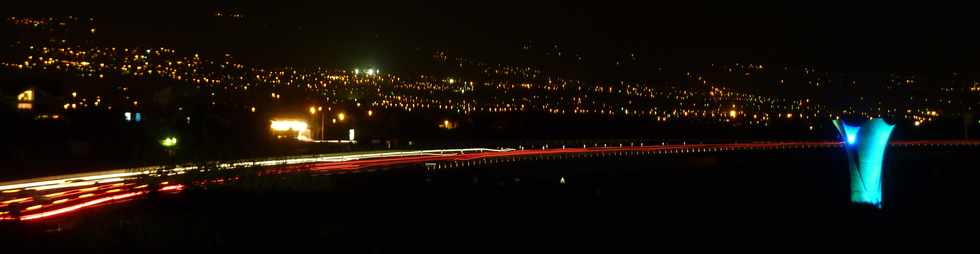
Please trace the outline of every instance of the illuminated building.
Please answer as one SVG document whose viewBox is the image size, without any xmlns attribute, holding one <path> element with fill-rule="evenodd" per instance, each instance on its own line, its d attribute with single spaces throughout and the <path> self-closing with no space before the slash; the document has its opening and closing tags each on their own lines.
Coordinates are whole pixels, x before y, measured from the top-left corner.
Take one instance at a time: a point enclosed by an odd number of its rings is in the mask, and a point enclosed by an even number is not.
<svg viewBox="0 0 980 254">
<path fill-rule="evenodd" d="M 32 110 L 33 108 L 34 96 L 34 90 L 32 89 L 28 89 L 17 95 L 17 103 L 16 108 L 19 110 Z"/>
<path fill-rule="evenodd" d="M 271 122 L 270 129 L 275 133 L 277 137 L 286 137 L 295 135 L 295 138 L 302 141 L 308 141 L 312 140 L 310 136 L 311 132 L 308 125 L 305 121 L 297 120 L 272 120 Z"/>
<path fill-rule="evenodd" d="M 23 92 L 19 94 L 18 93 L 17 100 L 20 102 L 32 102 L 34 99 L 34 93 L 32 89 L 28 89 Z"/>
<path fill-rule="evenodd" d="M 441 124 L 438 125 L 439 128 L 449 130 L 455 129 L 457 127 L 457 123 L 455 123 L 447 119 L 448 120 L 443 120 Z"/>
<path fill-rule="evenodd" d="M 839 120 L 832 120 L 835 126 L 841 135 L 848 160 L 851 183 L 851 202 L 870 205 L 880 209 L 882 205 L 882 165 L 885 149 L 894 126 L 888 124 L 879 117 L 868 121 L 860 126 L 849 125 Z"/>
</svg>

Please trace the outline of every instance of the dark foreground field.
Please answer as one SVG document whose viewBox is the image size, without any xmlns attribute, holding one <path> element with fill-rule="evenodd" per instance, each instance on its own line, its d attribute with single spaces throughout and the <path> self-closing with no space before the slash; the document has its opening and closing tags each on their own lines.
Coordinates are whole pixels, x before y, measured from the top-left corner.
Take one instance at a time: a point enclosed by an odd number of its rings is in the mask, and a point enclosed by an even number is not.
<svg viewBox="0 0 980 254">
<path fill-rule="evenodd" d="M 236 184 L 195 189 L 177 195 L 163 195 L 115 206 L 92 209 L 71 217 L 37 223 L 0 225 L 4 246 L 15 248 L 92 248 L 137 247 L 187 249 L 191 247 L 228 248 L 270 247 L 277 248 L 302 247 L 320 252 L 401 252 L 435 250 L 454 252 L 509 252 L 546 251 L 627 252 L 634 249 L 655 250 L 669 246 L 700 249 L 707 248 L 805 246 L 811 249 L 853 245 L 876 248 L 966 239 L 977 223 L 976 196 L 978 151 L 942 151 L 919 148 L 890 149 L 886 155 L 885 208 L 880 211 L 850 205 L 846 164 L 840 151 L 833 149 L 733 152 L 698 155 L 670 155 L 592 158 L 557 161 L 527 161 L 426 172 L 423 168 L 402 168 L 363 174 L 322 176 L 294 175 L 282 178 L 245 179 Z"/>
</svg>

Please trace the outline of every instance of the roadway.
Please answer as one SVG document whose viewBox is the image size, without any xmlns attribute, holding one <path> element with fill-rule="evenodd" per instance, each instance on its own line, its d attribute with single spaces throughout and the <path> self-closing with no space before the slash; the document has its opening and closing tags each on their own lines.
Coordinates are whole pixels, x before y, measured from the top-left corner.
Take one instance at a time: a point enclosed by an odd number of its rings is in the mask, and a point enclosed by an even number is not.
<svg viewBox="0 0 980 254">
<path fill-rule="evenodd" d="M 623 146 L 619 144 L 588 147 L 548 147 L 512 149 L 469 148 L 459 149 L 443 149 L 332 155 L 315 155 L 218 162 L 211 164 L 216 170 L 231 170 L 259 167 L 261 175 L 296 173 L 301 172 L 326 173 L 347 173 L 367 169 L 445 162 L 461 162 L 539 156 L 609 154 L 674 154 L 730 151 L 817 148 L 833 148 L 841 146 L 841 142 L 774 142 L 768 143 L 689 144 Z M 197 165 L 181 165 L 167 170 L 158 170 L 163 167 L 147 167 L 109 170 L 78 174 L 43 177 L 0 183 L 0 221 L 33 221 L 71 213 L 85 208 L 133 200 L 150 192 L 175 193 L 182 191 L 186 186 L 165 180 L 169 177 L 197 170 Z M 889 144 L 895 146 L 980 146 L 980 141 L 896 141 Z M 149 184 L 137 181 L 144 176 L 150 176 L 161 181 Z M 194 184 L 221 183 L 226 179 L 204 179 Z"/>
</svg>

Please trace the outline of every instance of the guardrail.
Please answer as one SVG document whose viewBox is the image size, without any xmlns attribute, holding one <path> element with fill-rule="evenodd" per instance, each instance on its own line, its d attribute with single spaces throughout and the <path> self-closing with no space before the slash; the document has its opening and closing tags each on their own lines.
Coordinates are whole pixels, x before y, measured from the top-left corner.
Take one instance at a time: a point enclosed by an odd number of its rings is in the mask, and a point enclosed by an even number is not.
<svg viewBox="0 0 980 254">
<path fill-rule="evenodd" d="M 247 159 L 223 162 L 219 161 L 204 162 L 204 166 L 211 166 L 219 170 L 227 170 L 239 168 L 303 164 L 325 162 L 339 162 L 369 159 L 399 157 L 435 155 L 455 155 L 471 153 L 502 152 L 509 152 L 518 150 L 509 148 L 498 149 L 484 148 L 463 148 L 459 149 L 432 149 L 426 150 L 341 154 L 323 154 Z M 108 170 L 86 173 L 52 176 L 19 180 L 0 183 L 0 191 L 5 191 L 21 189 L 52 189 L 58 186 L 69 187 L 117 181 L 121 179 L 129 179 L 144 175 L 162 174 L 167 176 L 181 174 L 199 169 L 202 164 L 182 164 L 170 169 L 166 169 L 162 166 L 153 166 Z M 629 149 L 642 149 L 658 147 L 664 148 L 671 147 L 669 152 L 680 151 L 723 151 L 740 149 L 760 149 L 826 147 L 840 146 L 841 142 L 749 142 L 729 144 L 680 144 L 633 147 Z M 951 140 L 949 141 L 899 141 L 891 142 L 890 146 L 904 147 L 927 146 L 980 146 L 980 141 L 968 140 Z M 613 152 L 617 149 L 624 148 L 622 144 L 615 146 L 609 146 L 604 143 L 602 147 L 594 146 L 591 151 L 583 151 L 591 153 Z M 546 145 L 540 149 L 549 149 L 550 147 Z M 520 150 L 525 150 L 523 145 Z"/>
</svg>

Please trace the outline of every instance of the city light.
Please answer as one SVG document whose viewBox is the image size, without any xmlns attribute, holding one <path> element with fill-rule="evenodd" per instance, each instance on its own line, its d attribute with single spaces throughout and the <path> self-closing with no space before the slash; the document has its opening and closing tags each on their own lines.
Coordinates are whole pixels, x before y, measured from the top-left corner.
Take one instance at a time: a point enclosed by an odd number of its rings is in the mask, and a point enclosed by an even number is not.
<svg viewBox="0 0 980 254">
<path fill-rule="evenodd" d="M 177 145 L 177 138 L 175 137 L 170 137 L 160 140 L 160 144 L 165 147 L 173 147 Z"/>
<path fill-rule="evenodd" d="M 305 121 L 297 120 L 272 120 L 270 126 L 273 131 L 298 131 L 307 130 L 308 126 Z"/>
<path fill-rule="evenodd" d="M 17 95 L 17 101 L 20 102 L 30 102 L 34 101 L 34 91 L 30 89 L 28 89 Z"/>
<path fill-rule="evenodd" d="M 443 120 L 441 124 L 438 126 L 441 128 L 449 130 L 456 128 L 455 124 L 449 120 L 447 119 L 448 120 Z"/>
<path fill-rule="evenodd" d="M 714 80 L 706 72 L 688 71 L 685 76 L 702 84 L 704 88 L 652 86 L 643 82 L 596 82 L 558 77 L 542 79 L 543 71 L 532 67 L 502 64 L 494 65 L 475 64 L 480 60 L 451 55 L 442 51 L 434 52 L 433 57 L 450 65 L 473 69 L 488 76 L 463 79 L 457 75 L 402 77 L 392 74 L 382 75 L 378 68 L 339 69 L 317 68 L 304 70 L 287 66 L 262 68 L 224 59 L 209 59 L 199 54 L 167 48 L 129 48 L 103 47 L 66 42 L 66 45 L 23 45 L 15 47 L 26 54 L 27 58 L 14 61 L 0 61 L 0 68 L 28 71 L 57 71 L 92 77 L 118 75 L 142 79 L 163 79 L 231 91 L 250 91 L 254 88 L 268 87 L 278 89 L 302 88 L 324 96 L 347 94 L 352 96 L 333 96 L 330 103 L 348 103 L 409 112 L 421 110 L 467 114 L 478 112 L 544 112 L 550 114 L 626 115 L 663 122 L 683 119 L 708 121 L 733 125 L 766 126 L 777 118 L 800 120 L 807 124 L 841 115 L 850 115 L 866 117 L 883 116 L 916 120 L 923 124 L 942 116 L 943 109 L 935 107 L 899 111 L 897 107 L 851 108 L 838 109 L 803 98 L 792 99 L 748 93 L 726 87 L 727 79 Z M 763 68 L 758 64 L 712 64 L 718 70 L 739 73 L 782 71 L 792 75 L 793 68 Z M 86 103 L 80 91 L 63 104 L 66 110 L 108 104 L 104 102 Z M 804 84 L 827 83 L 811 68 L 798 68 L 805 78 Z M 50 24 L 51 20 L 23 18 L 14 18 L 7 21 L 17 25 Z M 922 102 L 950 105 L 957 103 L 948 99 L 921 97 Z M 267 91 L 273 100 L 281 99 L 282 90 Z M 495 93 L 485 95 L 471 92 L 482 88 Z M 125 98 L 136 106 L 145 98 Z M 790 80 L 781 79 L 772 81 L 782 85 L 791 85 Z M 915 78 L 901 78 L 901 82 L 914 83 Z M 662 103 L 677 105 L 672 107 L 657 107 Z M 626 101 L 611 99 L 621 97 L 634 98 Z M 732 116 L 731 110 L 735 108 L 742 109 Z M 743 79 L 756 77 L 747 75 Z"/>
<path fill-rule="evenodd" d="M 305 121 L 297 120 L 272 120 L 270 127 L 272 131 L 279 132 L 296 132 L 295 139 L 303 141 L 311 141 L 311 132 L 308 125 Z"/>
<path fill-rule="evenodd" d="M 309 107 L 309 113 L 312 115 L 316 113 L 317 111 L 318 110 L 314 107 L 313 106 Z"/>
<path fill-rule="evenodd" d="M 373 112 L 372 110 L 368 110 L 367 112 L 367 116 L 373 116 Z"/>
<path fill-rule="evenodd" d="M 345 114 L 342 112 L 337 114 L 337 119 L 340 121 L 344 121 L 345 119 Z"/>
</svg>

